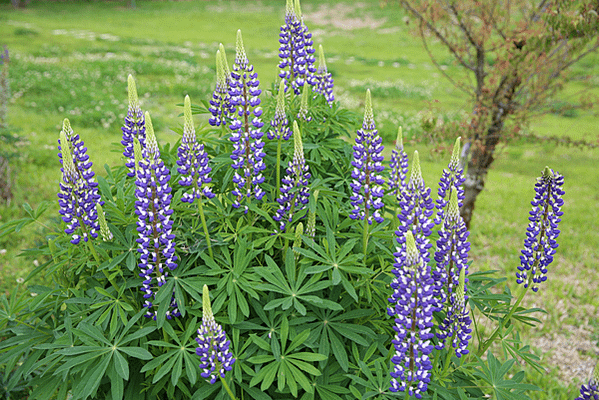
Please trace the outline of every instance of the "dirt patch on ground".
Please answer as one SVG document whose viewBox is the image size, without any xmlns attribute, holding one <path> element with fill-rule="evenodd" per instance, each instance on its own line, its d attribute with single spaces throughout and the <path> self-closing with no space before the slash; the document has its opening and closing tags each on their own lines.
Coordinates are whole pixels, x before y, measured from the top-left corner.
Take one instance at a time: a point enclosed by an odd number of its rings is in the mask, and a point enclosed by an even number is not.
<svg viewBox="0 0 599 400">
<path fill-rule="evenodd" d="M 377 19 L 369 15 L 365 14 L 358 17 L 353 17 L 357 11 L 366 7 L 366 3 L 338 3 L 334 5 L 322 4 L 316 9 L 312 10 L 307 9 L 303 12 L 305 20 L 311 24 L 320 25 L 331 25 L 336 28 L 346 31 L 365 28 L 376 29 L 382 26 L 387 21 L 385 18 Z"/>
</svg>

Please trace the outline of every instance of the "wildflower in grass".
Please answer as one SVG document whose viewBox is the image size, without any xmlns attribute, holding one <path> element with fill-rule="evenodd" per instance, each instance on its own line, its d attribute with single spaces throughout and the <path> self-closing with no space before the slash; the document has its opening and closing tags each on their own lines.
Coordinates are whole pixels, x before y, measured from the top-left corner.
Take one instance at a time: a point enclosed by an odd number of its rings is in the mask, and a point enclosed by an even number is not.
<svg viewBox="0 0 599 400">
<path fill-rule="evenodd" d="M 264 125 L 260 118 L 262 111 L 259 96 L 261 92 L 257 75 L 253 67 L 248 61 L 244 48 L 240 30 L 237 31 L 236 57 L 231 76 L 230 86 L 231 104 L 237 108 L 230 126 L 232 133 L 230 140 L 235 144 L 232 156 L 233 162 L 232 167 L 236 170 L 233 179 L 235 186 L 233 193 L 236 198 L 232 206 L 238 208 L 244 196 L 249 200 L 254 197 L 259 201 L 265 194 L 259 185 L 265 181 L 262 172 L 265 168 L 263 160 L 265 154 L 262 150 L 264 146 L 262 139 L 263 134 L 260 130 Z"/>
<path fill-rule="evenodd" d="M 170 174 L 168 169 L 160 158 L 160 153 L 149 114 L 145 113 L 146 132 L 146 148 L 141 150 L 142 157 L 138 165 L 133 167 L 136 172 L 135 212 L 138 217 L 137 226 L 140 260 L 138 265 L 141 270 L 140 276 L 144 278 L 142 288 L 143 296 L 145 300 L 144 306 L 148 309 L 146 316 L 156 318 L 156 312 L 152 309 L 153 305 L 151 301 L 159 288 L 165 284 L 168 273 L 167 269 L 174 270 L 177 266 L 177 257 L 175 253 L 175 236 L 172 232 L 173 222 L 171 218 L 173 211 L 170 207 L 172 196 L 169 184 Z M 173 299 L 170 308 L 167 312 L 167 318 L 180 315 Z M 134 146 L 138 147 L 138 141 L 134 141 Z M 140 149 L 134 149 L 134 153 L 139 153 Z"/>
<path fill-rule="evenodd" d="M 470 320 L 465 304 L 466 282 L 466 278 L 468 265 L 467 261 L 470 244 L 467 240 L 469 234 L 464 222 L 459 213 L 457 191 L 454 190 L 451 194 L 448 211 L 444 219 L 442 228 L 439 232 L 439 236 L 435 258 L 437 269 L 433 271 L 434 283 L 434 295 L 438 302 L 438 310 L 448 300 L 446 316 L 440 325 L 437 334 L 440 342 L 437 348 L 442 350 L 447 339 L 452 339 L 452 345 L 455 349 L 457 358 L 468 353 L 467 347 L 470 339 Z"/>
<path fill-rule="evenodd" d="M 460 168 L 459 164 L 460 144 L 460 137 L 458 137 L 455 142 L 450 162 L 448 168 L 444 169 L 439 183 L 438 198 L 436 202 L 437 214 L 434 223 L 439 224 L 443 222 L 444 217 L 451 193 L 455 190 L 457 192 L 459 208 L 460 206 L 461 208 L 464 197 L 464 190 L 462 186 L 465 180 L 463 168 Z"/>
<path fill-rule="evenodd" d="M 98 217 L 100 229 L 100 231 L 103 241 L 109 241 L 113 239 L 113 235 L 108 226 L 105 218 L 105 214 L 102 207 L 100 203 L 96 203 L 96 210 Z"/>
<path fill-rule="evenodd" d="M 371 100 L 370 90 L 367 90 L 366 97 L 364 118 L 362 128 L 357 131 L 356 143 L 353 147 L 354 151 L 352 164 L 354 168 L 352 174 L 353 181 L 351 187 L 353 194 L 350 198 L 353 209 L 349 217 L 353 219 L 367 220 L 370 225 L 374 219 L 378 224 L 384 221 L 380 211 L 384 206 L 382 199 L 384 192 L 383 188 L 384 180 L 380 174 L 384 169 L 382 151 L 385 147 L 381 145 L 382 141 L 375 126 Z"/>
<path fill-rule="evenodd" d="M 209 110 L 212 116 L 209 120 L 209 124 L 212 126 L 221 126 L 226 124 L 226 121 L 230 114 L 234 111 L 230 103 L 229 86 L 229 81 L 226 71 L 228 67 L 225 70 L 226 60 L 220 50 L 217 50 L 216 57 L 216 85 L 210 103 Z"/>
<path fill-rule="evenodd" d="M 538 290 L 538 284 L 546 280 L 547 267 L 552 261 L 558 245 L 556 241 L 559 235 L 558 225 L 561 220 L 563 202 L 562 197 L 565 192 L 561 188 L 564 182 L 564 177 L 546 166 L 543 174 L 537 181 L 535 188 L 536 195 L 531 203 L 533 207 L 530 212 L 529 223 L 524 244 L 524 248 L 521 252 L 521 263 L 516 274 L 518 284 L 524 284 L 525 289 L 531 284 L 533 292 Z"/>
<path fill-rule="evenodd" d="M 279 228 L 281 232 L 285 232 L 287 223 L 292 221 L 295 214 L 305 209 L 309 199 L 309 193 L 308 180 L 311 176 L 309 172 L 309 168 L 305 161 L 303 150 L 303 146 L 300 132 L 296 120 L 293 124 L 294 150 L 293 160 L 288 163 L 287 174 L 282 180 L 282 185 L 280 189 L 281 194 L 277 200 L 279 207 L 273 219 L 279 223 Z"/>
<path fill-rule="evenodd" d="M 430 381 L 432 365 L 429 356 L 433 349 L 431 329 L 433 325 L 433 281 L 428 267 L 416 245 L 412 232 L 408 231 L 404 237 L 405 251 L 399 252 L 400 256 L 396 257 L 393 272 L 396 277 L 391 284 L 394 291 L 389 301 L 392 305 L 388 309 L 388 314 L 394 318 L 395 324 L 393 328 L 396 334 L 392 341 L 396 353 L 390 358 L 394 365 L 393 370 L 390 374 L 392 378 L 390 390 L 394 392 L 405 391 L 419 399 L 422 397 L 421 393 L 427 390 L 427 385 Z"/>
<path fill-rule="evenodd" d="M 284 83 L 282 80 L 279 86 L 279 91 L 277 95 L 277 100 L 274 117 L 271 123 L 272 130 L 271 128 L 267 134 L 268 139 L 273 140 L 278 139 L 289 140 L 292 134 L 292 130 L 288 126 L 289 122 L 285 110 L 285 94 Z"/>
<path fill-rule="evenodd" d="M 314 58 L 311 35 L 303 22 L 299 1 L 296 0 L 294 5 L 292 0 L 287 0 L 286 4 L 285 23 L 280 29 L 279 40 L 280 45 L 279 50 L 279 56 L 281 60 L 279 64 L 280 71 L 279 75 L 285 83 L 286 88 L 291 87 L 294 91 L 296 95 L 300 95 L 300 90 L 304 85 L 306 81 L 312 84 L 312 77 L 315 71 L 314 64 Z"/>
<path fill-rule="evenodd" d="M 314 79 L 314 90 L 315 92 L 323 95 L 328 103 L 332 107 L 334 100 L 333 88 L 334 86 L 334 81 L 332 77 L 332 74 L 328 72 L 325 59 L 322 45 L 319 45 L 319 62 Z"/>
<path fill-rule="evenodd" d="M 136 137 L 140 142 L 143 149 L 145 145 L 146 132 L 144 115 L 141 110 L 138 98 L 135 82 L 132 76 L 128 75 L 128 90 L 129 104 L 124 126 L 122 127 L 123 137 L 121 143 L 125 146 L 123 154 L 126 159 L 125 165 L 128 167 L 130 172 L 127 175 L 131 177 L 135 176 L 134 169 L 134 164 L 133 141 Z"/>
<path fill-rule="evenodd" d="M 208 165 L 209 161 L 207 153 L 204 149 L 204 145 L 197 142 L 192 118 L 190 97 L 186 96 L 184 102 L 184 129 L 181 143 L 178 149 L 178 156 L 177 165 L 179 165 L 178 172 L 182 175 L 179 184 L 183 186 L 191 186 L 191 191 L 183 194 L 181 201 L 191 203 L 196 199 L 201 200 L 203 195 L 209 199 L 213 198 L 214 194 L 208 185 L 212 180 L 209 174 L 212 170 Z"/>
<path fill-rule="evenodd" d="M 591 377 L 586 385 L 585 384 L 581 385 L 580 394 L 581 395 L 574 400 L 599 400 L 599 363 L 597 363 L 594 368 L 593 373 Z"/>
<path fill-rule="evenodd" d="M 398 132 L 395 147 L 392 152 L 390 163 L 391 173 L 389 183 L 389 188 L 396 198 L 397 202 L 401 201 L 403 193 L 406 189 L 406 178 L 408 171 L 408 158 L 407 154 L 404 150 L 401 125 L 398 130 Z"/>
<path fill-rule="evenodd" d="M 230 340 L 227 339 L 226 332 L 222 329 L 221 325 L 217 324 L 212 313 L 208 287 L 204 284 L 203 289 L 203 311 L 202 324 L 198 330 L 196 354 L 199 356 L 201 361 L 199 367 L 204 371 L 200 374 L 204 379 L 209 379 L 210 384 L 214 384 L 219 377 L 225 378 L 225 372 L 231 370 L 233 365 L 236 360 L 230 350 Z"/>
<path fill-rule="evenodd" d="M 63 128 L 60 133 L 59 148 L 59 156 L 63 165 L 61 169 L 63 174 L 62 180 L 59 184 L 60 190 L 58 194 L 59 202 L 59 212 L 67 226 L 64 232 L 72 236 L 71 243 L 77 245 L 83 239 L 86 243 L 90 236 L 96 239 L 100 230 L 96 208 L 100 198 L 97 192 L 97 187 L 90 184 L 96 184 L 93 180 L 93 172 L 91 172 L 91 162 L 83 162 L 75 163 L 77 159 L 73 157 L 72 150 L 77 150 L 75 156 L 84 161 L 88 160 L 82 141 L 79 141 L 78 135 L 73 135 L 69 122 L 66 118 L 63 123 Z M 74 142 L 77 146 L 70 146 Z"/>
<path fill-rule="evenodd" d="M 399 220 L 399 225 L 396 231 L 396 239 L 401 249 L 405 235 L 408 231 L 412 232 L 425 263 L 430 262 L 430 257 L 428 251 L 431 246 L 430 242 L 428 238 L 434 225 L 431 219 L 434 211 L 434 205 L 430 195 L 431 190 L 425 186 L 420 167 L 418 152 L 416 150 L 414 153 L 410 178 L 403 196 L 399 204 L 401 210 L 398 216 Z"/>
</svg>

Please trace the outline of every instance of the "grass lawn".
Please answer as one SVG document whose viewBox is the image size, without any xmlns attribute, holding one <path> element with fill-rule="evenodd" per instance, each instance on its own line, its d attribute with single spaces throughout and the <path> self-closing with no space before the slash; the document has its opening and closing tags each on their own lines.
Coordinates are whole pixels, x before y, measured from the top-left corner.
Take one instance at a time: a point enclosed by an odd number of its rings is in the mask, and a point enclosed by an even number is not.
<svg viewBox="0 0 599 400">
<path fill-rule="evenodd" d="M 241 29 L 250 62 L 254 64 L 263 89 L 271 87 L 278 71 L 278 30 L 283 21 L 284 1 L 137 1 L 137 9 L 126 9 L 123 2 L 44 2 L 35 0 L 24 10 L 14 10 L 7 4 L 0 4 L 0 45 L 6 44 L 11 54 L 10 72 L 12 97 L 9 107 L 9 124 L 22 139 L 15 164 L 14 200 L 8 205 L 0 205 L 0 224 L 24 215 L 21 206 L 25 201 L 35 207 L 43 201 L 52 202 L 44 224 L 58 222 L 56 193 L 60 174 L 56 144 L 63 118 L 69 118 L 73 127 L 85 141 L 96 173 L 103 174 L 103 163 L 114 165 L 121 162 L 121 128 L 127 105 L 126 79 L 129 73 L 135 75 L 143 109 L 150 111 L 159 141 L 175 143 L 179 136 L 170 129 L 182 125 L 181 108 L 177 106 L 188 93 L 193 103 L 208 99 L 214 88 L 216 51 L 220 42 L 226 47 L 229 64 L 233 62 L 236 30 Z M 515 271 L 524 237 L 535 179 L 547 165 L 565 175 L 565 207 L 558 252 L 545 284 L 536 295 L 525 298 L 528 303 L 548 310 L 540 327 L 522 330 L 527 342 L 537 349 L 550 373 L 541 375 L 531 370 L 529 380 L 545 389 L 544 393 L 531 393 L 536 399 L 573 399 L 581 382 L 588 375 L 599 350 L 599 297 L 595 295 L 599 274 L 597 267 L 599 181 L 598 176 L 599 150 L 581 150 L 540 143 L 518 141 L 503 145 L 490 173 L 487 184 L 477 203 L 471 230 L 473 269 L 499 269 L 508 279 L 509 287 L 515 292 Z M 409 140 L 420 133 L 421 112 L 430 109 L 444 120 L 458 120 L 469 113 L 468 102 L 433 66 L 418 40 L 411 36 L 402 11 L 396 6 L 379 7 L 379 2 L 302 0 L 302 8 L 316 45 L 322 44 L 335 80 L 335 96 L 342 104 L 361 114 L 365 89 L 371 88 L 377 126 L 387 141 L 393 140 L 399 124 L 404 128 L 408 153 L 418 149 L 426 183 L 436 192 L 437 181 L 449 155 L 439 156 L 424 144 L 414 144 Z M 0 291 L 9 292 L 17 278 L 25 278 L 37 260 L 17 256 L 22 248 L 32 247 L 44 238 L 44 226 L 33 224 L 16 235 L 0 238 Z M 596 110 L 577 110 L 569 115 L 550 114 L 532 122 L 528 128 L 534 134 L 567 135 L 577 139 L 596 140 L 599 134 Z M 575 66 L 564 92 L 554 102 L 557 111 L 560 104 L 576 104 L 584 87 L 599 96 L 599 57 L 594 55 Z M 461 71 L 438 43 L 432 49 L 440 56 L 448 74 L 458 77 Z M 393 144 L 387 143 L 387 156 Z"/>
</svg>

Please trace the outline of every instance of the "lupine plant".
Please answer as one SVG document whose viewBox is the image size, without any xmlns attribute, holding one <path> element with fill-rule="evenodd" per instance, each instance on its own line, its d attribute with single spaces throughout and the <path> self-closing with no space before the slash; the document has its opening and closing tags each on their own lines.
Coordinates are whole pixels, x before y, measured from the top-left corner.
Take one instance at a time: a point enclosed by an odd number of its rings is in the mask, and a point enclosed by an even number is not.
<svg viewBox="0 0 599 400">
<path fill-rule="evenodd" d="M 384 169 L 381 140 L 374 125 L 374 103 L 367 92 L 363 123 L 316 87 L 300 85 L 296 75 L 282 77 L 301 93 L 285 89 L 279 78 L 262 93 L 238 32 L 236 61 L 230 71 L 222 45 L 217 54 L 217 80 L 212 102 L 195 106 L 185 97 L 182 136 L 177 146 L 160 145 L 161 131 L 155 132 L 149 114 L 141 112 L 132 76 L 129 80 L 129 109 L 123 126 L 123 157 L 121 163 L 94 177 L 83 143 L 65 120 L 60 137 L 60 213 L 39 247 L 26 251 L 44 262 L 28 276 L 47 283 L 18 289 L 11 297 L 0 296 L 0 361 L 3 394 L 26 390 L 31 399 L 250 399 L 263 400 L 296 398 L 333 400 L 413 398 L 455 400 L 487 398 L 526 399 L 535 386 L 527 384 L 515 361 L 522 360 L 542 372 L 539 360 L 520 340 L 516 327 L 539 322 L 521 303 L 529 288 L 540 289 L 557 251 L 564 177 L 547 167 L 536 185 L 520 266 L 506 277 L 498 271 L 480 271 L 469 259 L 468 232 L 459 214 L 463 178 L 457 162 L 461 140 L 456 140 L 453 157 L 438 183 L 436 208 L 421 172 L 418 151 L 408 160 L 400 132 L 389 168 Z M 281 44 L 304 27 L 299 7 L 288 4 Z M 597 373 L 581 389 L 581 399 L 597 399 Z M 203 114 L 212 122 L 196 130 L 193 112 Z M 3 224 L 2 235 L 24 224 Z M 476 321 L 491 320 L 491 334 Z M 524 285 L 515 299 L 508 288 Z M 306 30 L 298 38 L 309 48 Z M 294 145 L 285 138 L 291 125 Z M 282 180 L 279 165 L 288 165 Z M 271 140 L 261 141 L 271 128 Z M 38 218 L 43 207 L 30 213 Z M 261 120 L 274 122 L 266 128 Z"/>
</svg>

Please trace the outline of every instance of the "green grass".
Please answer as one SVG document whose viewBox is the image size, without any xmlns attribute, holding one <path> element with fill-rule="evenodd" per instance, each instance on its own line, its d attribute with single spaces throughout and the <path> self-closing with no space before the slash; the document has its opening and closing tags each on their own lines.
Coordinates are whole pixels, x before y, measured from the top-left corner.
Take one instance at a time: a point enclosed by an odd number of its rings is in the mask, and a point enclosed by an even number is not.
<svg viewBox="0 0 599 400">
<path fill-rule="evenodd" d="M 20 147 L 16 170 L 15 198 L 9 206 L 0 206 L 0 224 L 24 216 L 20 205 L 26 201 L 35 207 L 43 201 L 51 201 L 48 224 L 58 221 L 56 198 L 59 176 L 56 143 L 62 121 L 66 116 L 85 141 L 96 172 L 102 175 L 104 162 L 113 165 L 120 163 L 120 127 L 126 111 L 126 75 L 135 75 L 143 109 L 150 111 L 160 141 L 174 143 L 179 137 L 169 129 L 181 125 L 181 108 L 176 106 L 187 93 L 195 103 L 209 98 L 214 86 L 214 56 L 220 42 L 225 45 L 230 65 L 234 56 L 235 31 L 241 28 L 250 62 L 254 64 L 263 88 L 269 88 L 277 73 L 278 30 L 283 18 L 283 1 L 242 2 L 230 1 L 138 2 L 138 9 L 125 9 L 122 2 L 34 2 L 26 10 L 13 10 L 6 4 L 0 5 L 0 36 L 11 52 L 10 76 L 13 98 L 9 108 L 9 123 L 26 142 Z M 541 337 L 555 333 L 567 337 L 562 326 L 587 327 L 597 343 L 599 303 L 593 283 L 599 279 L 596 263 L 599 186 L 596 167 L 599 161 L 599 151 L 556 147 L 549 143 L 512 142 L 502 148 L 477 203 L 471 233 L 473 268 L 499 270 L 507 276 L 510 287 L 515 290 L 514 270 L 518 263 L 535 180 L 546 164 L 565 175 L 565 207 L 558 252 L 547 282 L 537 295 L 527 297 L 528 305 L 540 305 L 549 311 L 539 328 L 523 330 L 523 336 L 534 345 Z M 422 111 L 430 110 L 445 121 L 458 121 L 470 112 L 468 100 L 439 74 L 403 20 L 404 15 L 396 6 L 380 9 L 377 2 L 366 2 L 366 9 L 353 10 L 345 16 L 354 18 L 366 15 L 376 20 L 386 18 L 379 27 L 345 31 L 330 25 L 315 25 L 310 19 L 311 12 L 318 10 L 320 0 L 302 0 L 302 7 L 316 44 L 323 44 L 329 68 L 335 79 L 335 95 L 345 105 L 361 113 L 365 89 L 371 88 L 377 126 L 387 143 L 387 156 L 399 124 L 403 125 L 408 150 L 420 152 L 426 183 L 434 189 L 449 154 L 437 154 L 423 144 L 415 145 L 409 140 L 421 131 Z M 575 66 L 563 93 L 553 101 L 552 113 L 530 123 L 529 130 L 535 134 L 568 135 L 576 139 L 596 140 L 599 130 L 594 110 L 561 111 L 565 105 L 579 103 L 579 91 L 587 86 L 595 96 L 599 93 L 599 58 L 595 55 Z M 18 277 L 24 278 L 33 267 L 34 259 L 18 256 L 20 249 L 31 247 L 43 239 L 44 226 L 37 225 L 0 240 L 0 284 L 0 291 L 9 291 Z M 556 374 L 543 375 L 527 370 L 529 379 L 547 391 L 532 397 L 540 399 L 571 399 L 586 372 L 565 378 L 558 373 L 560 365 L 548 365 Z M 461 72 L 444 49 L 434 44 L 432 48 L 447 67 L 446 72 L 457 77 Z M 330 1 L 329 5 L 354 3 L 349 1 Z"/>
</svg>

